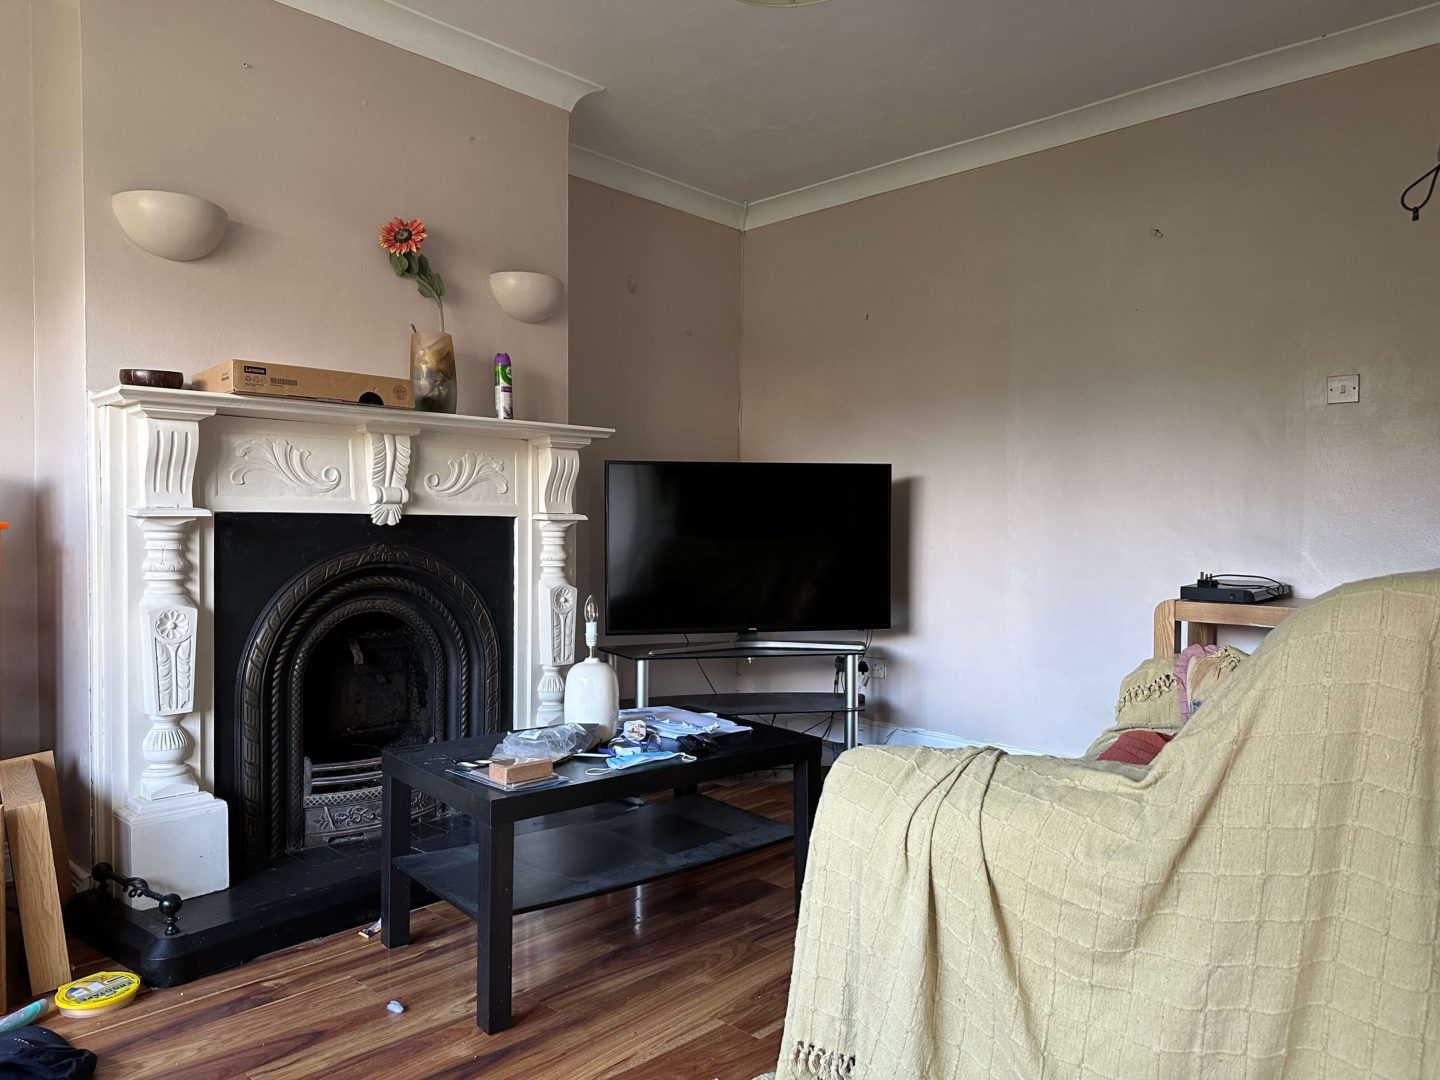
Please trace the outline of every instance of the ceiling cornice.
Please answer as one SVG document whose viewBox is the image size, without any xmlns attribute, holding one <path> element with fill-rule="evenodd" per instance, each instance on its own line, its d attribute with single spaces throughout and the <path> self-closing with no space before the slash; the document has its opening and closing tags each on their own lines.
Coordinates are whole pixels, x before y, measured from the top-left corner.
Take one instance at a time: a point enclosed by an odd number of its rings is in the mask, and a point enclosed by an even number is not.
<svg viewBox="0 0 1440 1080">
<path fill-rule="evenodd" d="M 600 85 L 404 6 L 394 0 L 277 0 L 277 2 L 486 80 L 569 112 L 582 97 L 604 89 Z"/>
<path fill-rule="evenodd" d="M 744 204 L 580 146 L 570 146 L 570 174 L 730 227 L 747 230 L 1126 128 L 1132 126 L 1440 43 L 1440 5 L 1439 1 L 1407 12 L 1170 80 L 1051 116 Z M 604 87 L 414 10 L 395 0 L 276 0 L 284 4 L 569 111 L 583 97 Z"/>
<path fill-rule="evenodd" d="M 747 204 L 745 226 L 747 230 L 1129 127 L 1161 118 L 1440 43 L 1440 3 L 1164 82 L 1039 120 L 936 149 Z"/>
<path fill-rule="evenodd" d="M 737 229 L 744 229 L 746 213 L 745 205 L 571 143 L 570 150 L 570 174 L 701 218 Z"/>
</svg>

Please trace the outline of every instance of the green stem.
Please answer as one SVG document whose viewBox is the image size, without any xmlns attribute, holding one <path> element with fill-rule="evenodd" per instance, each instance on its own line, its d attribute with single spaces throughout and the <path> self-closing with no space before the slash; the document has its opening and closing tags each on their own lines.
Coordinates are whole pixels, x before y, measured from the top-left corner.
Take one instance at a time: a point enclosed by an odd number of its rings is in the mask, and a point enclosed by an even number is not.
<svg viewBox="0 0 1440 1080">
<path fill-rule="evenodd" d="M 437 297 L 436 302 L 439 310 L 440 332 L 445 334 L 445 325 L 443 299 Z"/>
</svg>

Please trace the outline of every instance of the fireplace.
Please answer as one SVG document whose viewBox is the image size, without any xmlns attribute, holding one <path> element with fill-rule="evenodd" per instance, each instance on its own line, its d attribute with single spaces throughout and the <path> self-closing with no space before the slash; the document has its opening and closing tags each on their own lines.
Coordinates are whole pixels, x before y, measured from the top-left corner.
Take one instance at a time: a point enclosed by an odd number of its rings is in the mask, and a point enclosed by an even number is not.
<svg viewBox="0 0 1440 1080">
<path fill-rule="evenodd" d="M 90 394 L 92 428 L 90 753 L 78 776 L 92 795 L 92 859 L 185 900 L 174 935 L 148 899 L 83 890 L 72 920 L 97 948 L 159 985 L 173 985 L 288 944 L 372 920 L 378 908 L 377 759 L 385 747 L 555 721 L 563 714 L 563 671 L 573 659 L 576 587 L 568 578 L 567 535 L 584 518 L 573 510 L 580 450 L 607 429 L 156 388 L 118 387 Z M 464 841 L 465 818 L 436 817 L 436 807 L 416 802 L 414 833 L 436 849 Z"/>
<path fill-rule="evenodd" d="M 215 515 L 217 623 L 217 789 L 232 805 L 232 869 L 236 875 L 254 871 L 301 850 L 366 838 L 379 829 L 379 755 L 384 749 L 510 728 L 505 648 L 512 620 L 513 524 L 505 518 L 407 517 L 395 526 L 377 526 L 366 519 L 331 514 L 221 514 Z M 433 803 L 417 799 L 411 810 L 420 821 L 436 814 Z"/>
<path fill-rule="evenodd" d="M 174 984 L 292 942 L 372 919 L 378 906 L 377 759 L 385 748 L 560 719 L 564 669 L 573 660 L 576 587 L 568 579 L 567 535 L 584 518 L 573 511 L 580 450 L 608 429 L 141 387 L 118 387 L 90 394 L 92 430 L 90 751 L 79 772 L 91 795 L 91 859 L 185 899 L 175 935 L 145 899 L 89 892 L 74 921 L 100 949 L 160 985 Z M 436 808 L 417 801 L 415 833 L 437 848 L 454 842 L 466 819 L 435 816 Z"/>
</svg>

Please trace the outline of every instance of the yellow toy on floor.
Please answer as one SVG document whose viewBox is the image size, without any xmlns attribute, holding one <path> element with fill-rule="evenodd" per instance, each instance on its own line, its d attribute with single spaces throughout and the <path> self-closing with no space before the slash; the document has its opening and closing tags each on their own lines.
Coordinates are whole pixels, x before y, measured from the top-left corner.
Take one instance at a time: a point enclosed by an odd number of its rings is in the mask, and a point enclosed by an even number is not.
<svg viewBox="0 0 1440 1080">
<path fill-rule="evenodd" d="M 67 1016 L 81 1017 L 99 1014 L 123 1007 L 133 1000 L 140 986 L 140 978 L 131 972 L 100 971 L 60 986 L 55 993 L 54 1002 L 61 1013 Z"/>
</svg>

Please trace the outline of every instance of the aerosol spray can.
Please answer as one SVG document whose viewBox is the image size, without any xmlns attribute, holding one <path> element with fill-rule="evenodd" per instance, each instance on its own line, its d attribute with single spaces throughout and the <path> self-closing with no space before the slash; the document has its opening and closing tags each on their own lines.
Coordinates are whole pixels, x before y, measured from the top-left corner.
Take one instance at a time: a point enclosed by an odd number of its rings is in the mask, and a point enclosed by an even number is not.
<svg viewBox="0 0 1440 1080">
<path fill-rule="evenodd" d="M 506 353 L 496 353 L 494 360 L 494 381 L 496 416 L 501 419 L 513 419 L 512 380 L 510 356 Z"/>
</svg>

